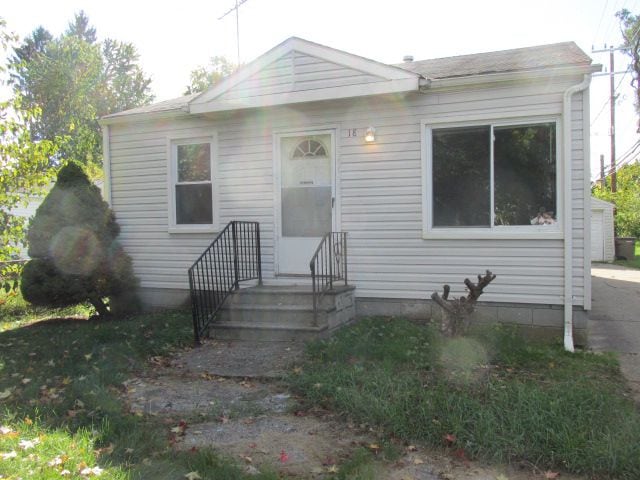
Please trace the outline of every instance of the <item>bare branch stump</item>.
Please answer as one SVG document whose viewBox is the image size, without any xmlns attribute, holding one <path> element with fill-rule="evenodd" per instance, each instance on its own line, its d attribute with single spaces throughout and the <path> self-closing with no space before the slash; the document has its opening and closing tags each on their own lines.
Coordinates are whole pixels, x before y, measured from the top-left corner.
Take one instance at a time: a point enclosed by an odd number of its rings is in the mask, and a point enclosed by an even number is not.
<svg viewBox="0 0 640 480">
<path fill-rule="evenodd" d="M 487 270 L 484 276 L 479 274 L 477 284 L 472 283 L 468 278 L 463 281 L 468 291 L 468 295 L 457 298 L 449 299 L 450 285 L 444 285 L 442 297 L 435 291 L 430 298 L 442 308 L 441 332 L 445 335 L 451 337 L 461 334 L 468 328 L 469 318 L 474 309 L 479 297 L 482 295 L 484 288 L 490 284 L 497 276 Z"/>
</svg>

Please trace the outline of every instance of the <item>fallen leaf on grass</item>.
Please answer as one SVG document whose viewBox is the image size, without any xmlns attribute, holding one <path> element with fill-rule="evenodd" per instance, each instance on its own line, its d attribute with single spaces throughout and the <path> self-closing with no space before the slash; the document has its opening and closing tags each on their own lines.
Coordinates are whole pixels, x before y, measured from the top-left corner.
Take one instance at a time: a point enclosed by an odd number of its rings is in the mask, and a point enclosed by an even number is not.
<svg viewBox="0 0 640 480">
<path fill-rule="evenodd" d="M 289 455 L 285 452 L 284 448 L 282 451 L 281 449 L 280 457 L 279 459 L 281 463 L 286 463 L 289 459 Z"/>
<path fill-rule="evenodd" d="M 414 445 L 409 445 L 407 448 L 407 449 L 409 452 L 413 452 L 417 451 L 417 447 Z"/>
<path fill-rule="evenodd" d="M 63 461 L 61 457 L 58 456 L 48 462 L 47 463 L 48 466 L 52 467 L 63 464 Z"/>
<path fill-rule="evenodd" d="M 91 476 L 99 476 L 103 473 L 103 469 L 97 466 L 93 467 L 89 467 L 83 468 L 80 472 L 80 474 L 88 477 Z"/>
<path fill-rule="evenodd" d="M 338 473 L 339 468 L 338 467 L 337 465 L 331 465 L 327 470 L 328 473 Z"/>
<path fill-rule="evenodd" d="M 40 443 L 40 439 L 36 438 L 32 439 L 34 440 L 20 440 L 19 445 L 23 450 L 27 450 L 35 447 L 36 445 Z"/>
<path fill-rule="evenodd" d="M 198 480 L 202 478 L 197 471 L 193 471 L 184 475 L 184 477 L 188 480 Z"/>
<path fill-rule="evenodd" d="M 423 460 L 419 458 L 415 458 L 413 461 L 414 466 L 415 465 L 419 465 L 424 464 L 424 460 Z"/>
<path fill-rule="evenodd" d="M 0 453 L 0 458 L 1 456 L 2 460 L 6 460 L 17 457 L 17 453 L 14 451 L 9 451 L 11 452 L 4 453 Z"/>
<path fill-rule="evenodd" d="M 94 354 L 90 353 L 85 355 L 84 356 L 84 357 L 86 361 L 90 361 L 93 355 Z"/>
<path fill-rule="evenodd" d="M 184 435 L 187 427 L 187 425 L 185 421 L 180 421 L 178 425 L 170 429 L 171 432 L 178 435 Z"/>
<path fill-rule="evenodd" d="M 12 387 L 10 388 L 8 388 L 1 392 L 0 393 L 0 400 L 3 400 L 8 398 L 12 395 L 14 388 Z"/>
<path fill-rule="evenodd" d="M 447 434 L 442 437 L 447 445 L 451 445 L 456 442 L 456 436 L 453 434 Z"/>
<path fill-rule="evenodd" d="M 372 443 L 368 445 L 368 448 L 371 450 L 376 451 L 380 449 L 380 446 L 378 444 Z"/>
<path fill-rule="evenodd" d="M 114 450 L 114 446 L 111 442 L 108 446 L 104 447 L 94 450 L 94 452 L 97 456 L 104 455 L 104 454 L 108 455 L 112 454 Z"/>
</svg>

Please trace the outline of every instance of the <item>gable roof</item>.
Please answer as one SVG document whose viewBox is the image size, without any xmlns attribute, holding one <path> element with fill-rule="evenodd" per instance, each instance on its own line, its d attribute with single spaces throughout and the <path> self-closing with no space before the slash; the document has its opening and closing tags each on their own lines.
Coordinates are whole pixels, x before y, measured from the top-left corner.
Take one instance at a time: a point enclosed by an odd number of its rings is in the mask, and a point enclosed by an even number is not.
<svg viewBox="0 0 640 480">
<path fill-rule="evenodd" d="M 612 203 L 592 196 L 591 199 L 591 208 L 594 209 L 612 209 L 616 206 Z"/>
<path fill-rule="evenodd" d="M 199 113 L 314 101 L 418 90 L 421 76 L 413 72 L 295 37 L 291 37 L 225 79 L 190 102 L 190 112 Z"/>
<path fill-rule="evenodd" d="M 483 53 L 440 58 L 396 64 L 396 66 L 419 74 L 427 78 L 434 79 L 452 78 L 467 76 L 543 69 L 552 67 L 575 66 L 589 66 L 593 61 L 573 41 L 553 44 Z"/>
<path fill-rule="evenodd" d="M 389 65 L 299 38 L 291 37 L 204 92 L 177 98 L 108 115 L 100 120 L 104 124 L 151 115 L 202 113 L 380 94 L 417 91 L 431 80 L 463 79 L 498 74 L 541 72 L 550 69 L 566 68 L 586 74 L 600 69 L 591 60 L 574 42 L 570 42 L 418 61 Z M 313 74 L 329 67 L 329 74 L 324 75 Z"/>
</svg>

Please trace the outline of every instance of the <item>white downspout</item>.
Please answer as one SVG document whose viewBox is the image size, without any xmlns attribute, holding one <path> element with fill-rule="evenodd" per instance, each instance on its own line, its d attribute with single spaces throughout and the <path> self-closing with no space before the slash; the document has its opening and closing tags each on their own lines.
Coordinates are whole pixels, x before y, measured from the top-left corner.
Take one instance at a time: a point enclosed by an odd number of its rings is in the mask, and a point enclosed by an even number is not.
<svg viewBox="0 0 640 480">
<path fill-rule="evenodd" d="M 570 87 L 564 92 L 563 101 L 563 161 L 564 167 L 563 171 L 564 177 L 564 281 L 564 349 L 574 353 L 573 328 L 573 282 L 572 259 L 573 254 L 572 191 L 572 144 L 571 125 L 572 121 L 571 114 L 571 102 L 573 94 L 585 90 L 590 84 L 591 76 L 586 73 L 582 82 Z"/>
</svg>

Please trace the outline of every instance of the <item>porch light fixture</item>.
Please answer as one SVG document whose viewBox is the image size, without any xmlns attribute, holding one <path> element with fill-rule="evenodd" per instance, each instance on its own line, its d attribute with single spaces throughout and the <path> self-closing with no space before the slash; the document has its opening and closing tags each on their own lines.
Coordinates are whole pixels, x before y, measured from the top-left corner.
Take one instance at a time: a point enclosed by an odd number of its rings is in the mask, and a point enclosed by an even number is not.
<svg viewBox="0 0 640 480">
<path fill-rule="evenodd" d="M 375 128 L 370 126 L 370 127 L 367 128 L 365 135 L 365 142 L 370 143 L 375 141 Z"/>
</svg>

